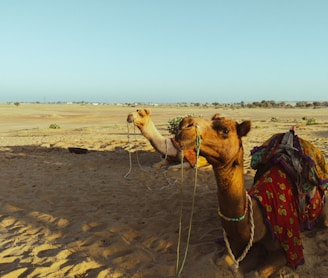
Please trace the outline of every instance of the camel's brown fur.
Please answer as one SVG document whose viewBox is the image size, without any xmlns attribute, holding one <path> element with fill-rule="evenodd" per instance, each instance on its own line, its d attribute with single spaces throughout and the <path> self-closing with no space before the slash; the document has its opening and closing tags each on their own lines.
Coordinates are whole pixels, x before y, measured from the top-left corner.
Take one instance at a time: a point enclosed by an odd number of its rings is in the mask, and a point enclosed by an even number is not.
<svg viewBox="0 0 328 278">
<path fill-rule="evenodd" d="M 181 162 L 181 152 L 173 144 L 171 140 L 166 138 L 160 134 L 156 127 L 151 118 L 151 113 L 150 109 L 137 109 L 136 111 L 128 114 L 127 118 L 127 122 L 132 123 L 138 128 L 143 135 L 159 153 L 166 157 L 166 159 L 154 164 L 153 167 L 158 168 L 165 166 L 167 166 L 170 168 L 181 167 L 181 164 L 176 164 Z M 205 158 L 202 156 L 198 162 L 197 167 L 204 167 L 209 165 Z M 189 162 L 184 162 L 182 167 L 186 168 L 190 168 Z"/>
<path fill-rule="evenodd" d="M 251 121 L 245 121 L 239 124 L 234 120 L 214 115 L 211 120 L 195 117 L 186 117 L 180 124 L 176 137 L 183 149 L 195 149 L 196 135 L 201 137 L 200 153 L 205 157 L 212 166 L 217 181 L 218 199 L 222 214 L 231 218 L 243 215 L 246 199 L 245 194 L 245 190 L 243 162 L 243 153 L 242 137 L 247 135 L 251 128 Z M 264 222 L 262 210 L 257 202 L 253 198 L 252 202 L 255 227 L 254 243 L 259 243 L 267 250 L 269 255 L 266 261 L 257 270 L 256 274 L 260 277 L 268 277 L 288 262 L 281 248 L 278 240 L 273 241 L 271 234 Z M 222 224 L 228 236 L 232 250 L 236 258 L 240 256 L 250 238 L 249 212 L 243 221 L 233 222 L 222 219 Z"/>
</svg>

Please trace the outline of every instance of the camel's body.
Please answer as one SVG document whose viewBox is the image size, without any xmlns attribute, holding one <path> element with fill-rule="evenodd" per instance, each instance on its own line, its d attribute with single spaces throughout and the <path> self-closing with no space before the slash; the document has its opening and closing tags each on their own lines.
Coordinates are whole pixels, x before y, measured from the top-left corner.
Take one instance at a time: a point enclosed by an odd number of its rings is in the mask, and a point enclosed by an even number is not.
<svg viewBox="0 0 328 278">
<path fill-rule="evenodd" d="M 245 121 L 240 124 L 233 120 L 225 118 L 220 118 L 216 115 L 210 120 L 194 117 L 187 117 L 180 123 L 179 130 L 176 135 L 176 140 L 180 142 L 180 146 L 184 149 L 195 149 L 196 134 L 201 138 L 200 152 L 212 166 L 217 182 L 218 198 L 221 215 L 222 224 L 230 243 L 233 255 L 237 258 L 241 255 L 250 239 L 251 234 L 250 223 L 250 212 L 244 209 L 247 207 L 246 194 L 246 190 L 244 180 L 242 137 L 247 135 L 251 127 L 251 121 Z M 257 275 L 261 277 L 268 277 L 288 262 L 278 240 L 272 241 L 272 235 L 264 221 L 263 213 L 263 209 L 256 200 L 252 198 L 251 204 L 253 209 L 253 215 L 255 227 L 253 243 L 260 243 L 269 254 L 266 261 L 258 268 Z M 241 267 L 241 272 L 248 272 L 249 268 L 253 268 L 251 257 L 247 267 L 248 256 L 246 257 L 245 268 Z M 236 221 L 229 221 L 232 217 Z M 246 215 L 244 219 L 240 216 Z"/>
<path fill-rule="evenodd" d="M 171 140 L 166 138 L 160 134 L 152 120 L 150 116 L 151 114 L 149 109 L 139 109 L 134 112 L 129 114 L 127 117 L 127 122 L 132 123 L 140 130 L 143 135 L 157 151 L 165 157 L 163 161 L 154 164 L 153 167 L 158 168 L 166 166 L 169 166 L 169 168 L 181 167 L 181 164 L 176 163 L 181 163 L 182 153 L 178 148 L 174 146 Z M 203 157 L 198 163 L 197 167 L 207 166 L 209 165 Z M 182 167 L 186 168 L 190 168 L 190 164 L 188 162 L 184 162 Z"/>
</svg>

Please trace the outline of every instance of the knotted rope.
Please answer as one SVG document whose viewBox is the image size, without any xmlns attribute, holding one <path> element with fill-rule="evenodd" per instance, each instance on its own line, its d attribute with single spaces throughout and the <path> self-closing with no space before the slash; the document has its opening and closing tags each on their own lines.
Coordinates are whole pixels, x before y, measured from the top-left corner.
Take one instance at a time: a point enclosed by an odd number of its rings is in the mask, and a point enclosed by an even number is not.
<svg viewBox="0 0 328 278">
<path fill-rule="evenodd" d="M 240 257 L 236 259 L 232 251 L 227 235 L 224 229 L 223 228 L 223 233 L 224 239 L 227 249 L 228 252 L 234 263 L 233 262 L 232 269 L 236 272 L 237 272 L 239 267 L 239 263 L 244 259 L 252 246 L 254 238 L 255 226 L 253 216 L 253 212 L 252 201 L 250 195 L 249 195 L 246 190 L 246 196 L 248 200 L 249 206 L 249 211 L 250 231 L 250 238 L 248 243 Z"/>
</svg>

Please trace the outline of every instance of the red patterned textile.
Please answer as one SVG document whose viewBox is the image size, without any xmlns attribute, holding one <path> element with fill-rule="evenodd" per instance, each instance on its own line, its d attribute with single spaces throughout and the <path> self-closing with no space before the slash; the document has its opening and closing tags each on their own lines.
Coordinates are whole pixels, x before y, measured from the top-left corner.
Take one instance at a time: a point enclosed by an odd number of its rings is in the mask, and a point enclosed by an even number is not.
<svg viewBox="0 0 328 278">
<path fill-rule="evenodd" d="M 258 200 L 264 211 L 264 218 L 270 229 L 273 235 L 273 237 L 279 240 L 282 247 L 286 254 L 287 260 L 290 265 L 295 268 L 299 265 L 304 263 L 303 249 L 300 231 L 299 206 L 294 194 L 294 190 L 291 181 L 289 177 L 281 166 L 275 165 L 267 171 L 261 176 L 250 190 L 249 193 L 252 197 Z"/>
</svg>

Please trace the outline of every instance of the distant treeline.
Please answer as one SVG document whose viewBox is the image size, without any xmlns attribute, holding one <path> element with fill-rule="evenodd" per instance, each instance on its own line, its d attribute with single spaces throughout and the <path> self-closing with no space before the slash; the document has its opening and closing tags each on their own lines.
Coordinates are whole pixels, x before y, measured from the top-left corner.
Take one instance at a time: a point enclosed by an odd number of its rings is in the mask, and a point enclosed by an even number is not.
<svg viewBox="0 0 328 278">
<path fill-rule="evenodd" d="M 225 103 L 214 102 L 210 104 L 208 103 L 202 104 L 204 103 L 193 103 L 189 104 L 185 103 L 179 105 L 184 106 L 190 106 L 190 105 L 202 107 L 209 107 L 222 108 L 226 107 L 237 108 L 313 108 L 328 107 L 328 101 L 318 102 L 320 101 L 309 102 L 305 101 L 301 101 L 293 103 L 283 102 L 285 101 L 277 102 L 272 100 L 266 101 L 268 100 L 263 100 L 260 102 L 253 102 L 249 103 L 243 102 L 227 104 Z"/>
<path fill-rule="evenodd" d="M 260 102 L 255 102 L 249 103 L 241 102 L 236 105 L 238 105 L 243 108 L 258 108 L 256 107 L 265 108 L 295 108 L 293 107 L 302 108 L 311 108 L 328 107 L 328 101 L 318 102 L 320 101 L 309 102 L 305 101 L 301 101 L 293 103 L 288 103 L 283 101 L 279 102 L 277 102 L 272 100 L 266 101 L 268 100 L 263 100 Z M 215 103 L 213 103 L 213 105 L 218 105 Z"/>
<path fill-rule="evenodd" d="M 305 101 L 292 102 L 288 102 L 280 101 L 282 102 L 277 102 L 273 100 L 261 100 L 263 101 L 249 102 L 244 102 L 244 101 L 233 103 L 221 103 L 217 102 L 209 103 L 202 103 L 196 102 L 186 103 L 188 102 L 172 103 L 159 104 L 149 103 L 119 103 L 87 102 L 83 101 L 71 102 L 63 102 L 59 101 L 55 102 L 45 102 L 48 104 L 69 104 L 92 105 L 107 105 L 128 106 L 132 107 L 149 106 L 174 106 L 187 107 L 192 106 L 204 108 L 210 107 L 221 108 L 313 108 L 328 107 L 328 101 L 315 101 L 311 102 Z M 18 102 L 8 102 L 8 104 L 15 104 L 13 105 L 18 106 L 22 103 Z M 45 104 L 44 102 L 40 102 L 30 102 L 28 103 L 41 104 Z"/>
</svg>

